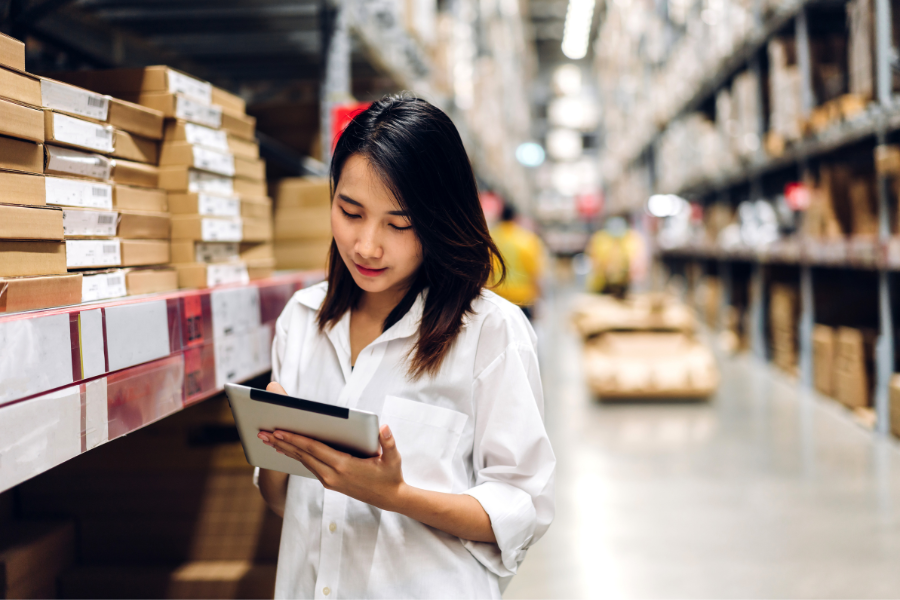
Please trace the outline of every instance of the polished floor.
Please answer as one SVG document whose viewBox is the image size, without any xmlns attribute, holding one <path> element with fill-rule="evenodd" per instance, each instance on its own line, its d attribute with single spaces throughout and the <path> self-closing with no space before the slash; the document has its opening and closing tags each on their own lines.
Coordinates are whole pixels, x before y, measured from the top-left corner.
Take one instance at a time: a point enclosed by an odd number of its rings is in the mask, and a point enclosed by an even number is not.
<svg viewBox="0 0 900 600">
<path fill-rule="evenodd" d="M 548 427 L 558 459 L 556 519 L 545 537 L 532 548 L 504 598 L 900 598 L 900 445 L 877 437 L 855 424 L 844 410 L 831 401 L 800 393 L 796 384 L 747 356 L 721 359 L 723 382 L 717 396 L 709 403 L 607 405 L 594 402 L 582 382 L 579 341 L 566 322 L 566 306 L 573 294 L 562 290 L 549 297 L 536 328 L 540 338 Z"/>
</svg>

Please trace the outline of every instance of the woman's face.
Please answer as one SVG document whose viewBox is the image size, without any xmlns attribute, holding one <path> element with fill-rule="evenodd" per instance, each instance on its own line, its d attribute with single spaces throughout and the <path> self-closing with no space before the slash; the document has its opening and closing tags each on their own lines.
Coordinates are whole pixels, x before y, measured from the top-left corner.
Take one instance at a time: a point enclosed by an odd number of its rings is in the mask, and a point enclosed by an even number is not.
<svg viewBox="0 0 900 600">
<path fill-rule="evenodd" d="M 422 263 L 421 245 L 405 213 L 365 158 L 355 154 L 346 161 L 333 199 L 331 217 L 332 232 L 339 252 L 356 283 L 366 292 L 405 291 Z"/>
</svg>

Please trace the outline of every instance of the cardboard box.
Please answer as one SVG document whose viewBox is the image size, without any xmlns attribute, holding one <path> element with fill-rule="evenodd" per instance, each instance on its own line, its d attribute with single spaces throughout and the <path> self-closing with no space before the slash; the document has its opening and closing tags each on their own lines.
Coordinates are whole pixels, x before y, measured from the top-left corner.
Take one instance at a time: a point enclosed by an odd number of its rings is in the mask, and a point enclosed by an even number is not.
<svg viewBox="0 0 900 600">
<path fill-rule="evenodd" d="M 54 145 L 77 148 L 109 155 L 114 150 L 115 134 L 113 127 L 45 109 L 43 113 L 46 140 Z"/>
<path fill-rule="evenodd" d="M 272 201 L 268 198 L 263 199 L 242 199 L 240 205 L 240 212 L 242 217 L 247 218 L 262 218 L 272 220 L 273 216 L 272 209 Z"/>
<path fill-rule="evenodd" d="M 0 312 L 16 312 L 77 304 L 81 302 L 82 288 L 82 274 L 68 274 L 49 276 L 9 278 L 0 278 Z"/>
<path fill-rule="evenodd" d="M 124 99 L 159 111 L 168 119 L 179 119 L 217 129 L 222 128 L 224 119 L 221 107 L 207 105 L 192 98 L 179 93 L 155 92 L 136 95 L 127 95 L 119 96 Z"/>
<path fill-rule="evenodd" d="M 213 86 L 211 92 L 211 100 L 212 104 L 222 107 L 224 111 L 239 114 L 246 114 L 246 103 L 243 98 L 235 94 L 226 91 L 220 88 Z"/>
<path fill-rule="evenodd" d="M 64 235 L 66 239 L 81 238 L 104 238 L 111 239 L 115 237 L 119 215 L 116 211 L 101 210 L 67 207 L 62 210 L 63 218 Z"/>
<path fill-rule="evenodd" d="M 72 71 L 53 75 L 56 79 L 77 85 L 96 92 L 121 97 L 126 94 L 137 94 L 149 92 L 160 92 L 183 93 L 209 105 L 212 100 L 212 87 L 209 83 L 178 70 L 165 66 L 149 66 L 141 68 L 128 68 L 88 71 Z"/>
<path fill-rule="evenodd" d="M 12 137 L 17 139 L 40 143 L 44 142 L 44 117 L 40 110 L 12 102 L 0 99 L 0 135 Z"/>
<path fill-rule="evenodd" d="M 172 219 L 171 236 L 173 240 L 187 240 L 211 242 L 240 242 L 243 238 L 243 226 L 241 218 L 211 217 L 200 215 L 175 215 Z"/>
<path fill-rule="evenodd" d="M 121 211 L 117 234 L 120 238 L 161 240 L 170 238 L 170 215 L 151 212 L 127 211 Z"/>
<path fill-rule="evenodd" d="M 242 197 L 257 198 L 266 197 L 267 189 L 266 183 L 263 181 L 254 181 L 243 178 L 234 178 L 233 183 L 233 193 Z"/>
<path fill-rule="evenodd" d="M 116 209 L 123 210 L 131 210 L 147 212 L 168 212 L 168 197 L 164 190 L 153 188 L 145 188 L 120 185 L 115 185 L 113 188 L 113 205 Z"/>
<path fill-rule="evenodd" d="M 268 218 L 257 219 L 243 218 L 243 234 L 242 241 L 251 242 L 267 242 L 273 240 L 273 229 L 272 220 Z"/>
<path fill-rule="evenodd" d="M 4 68 L 0 67 L 0 95 L 11 100 L 36 107 L 41 105 L 41 89 L 39 79 L 30 75 L 24 73 L 20 73 Z"/>
<path fill-rule="evenodd" d="M 250 280 L 246 264 L 242 262 L 228 262 L 226 263 L 209 263 L 175 264 L 178 274 L 179 288 L 201 288 L 214 287 L 218 285 L 235 284 L 247 284 Z"/>
<path fill-rule="evenodd" d="M 0 33 L 0 65 L 11 67 L 20 71 L 25 71 L 25 50 L 24 43 L 7 35 Z"/>
<path fill-rule="evenodd" d="M 177 270 L 170 268 L 163 269 L 130 269 L 126 271 L 126 286 L 129 295 L 135 295 L 166 292 L 178 289 L 178 279 Z"/>
<path fill-rule="evenodd" d="M 874 342 L 874 336 L 862 330 L 848 327 L 839 327 L 836 332 L 835 340 L 836 344 L 834 379 L 835 398 L 850 408 L 866 407 L 871 404 L 870 376 L 869 368 L 872 357 Z"/>
<path fill-rule="evenodd" d="M 65 241 L 66 255 L 66 265 L 69 270 L 98 269 L 121 266 L 122 258 L 121 241 L 117 239 L 70 239 Z"/>
<path fill-rule="evenodd" d="M 261 159 L 250 159 L 239 157 L 234 157 L 234 164 L 235 168 L 234 173 L 235 176 L 256 181 L 265 181 L 266 177 L 266 171 L 265 162 Z"/>
<path fill-rule="evenodd" d="M 245 139 L 228 133 L 227 138 L 227 146 L 229 151 L 237 157 L 251 159 L 255 159 L 259 158 L 259 147 L 258 142 Z"/>
<path fill-rule="evenodd" d="M 327 256 L 331 246 L 331 239 L 328 240 L 292 241 L 278 241 L 275 245 L 276 264 L 278 269 L 326 269 Z"/>
<path fill-rule="evenodd" d="M 127 295 L 127 291 L 125 285 L 125 271 L 122 269 L 107 269 L 103 270 L 86 271 L 82 272 L 83 277 L 82 292 L 82 302 L 90 302 L 123 297 Z"/>
<path fill-rule="evenodd" d="M 225 130 L 234 135 L 249 140 L 253 140 L 255 135 L 256 125 L 256 118 L 248 115 L 239 115 L 227 112 L 222 112 L 220 128 Z"/>
<path fill-rule="evenodd" d="M 173 214 L 196 214 L 209 216 L 236 217 L 242 216 L 243 203 L 239 198 L 202 193 L 169 193 L 169 200 L 170 209 Z"/>
<path fill-rule="evenodd" d="M 151 139 L 138 136 L 125 131 L 116 129 L 115 132 L 115 149 L 111 156 L 132 161 L 154 165 L 158 164 L 159 160 L 159 143 Z"/>
<path fill-rule="evenodd" d="M 228 134 L 224 130 L 216 129 L 179 119 L 167 121 L 164 134 L 165 143 L 184 142 L 203 146 L 224 152 L 230 152 Z"/>
<path fill-rule="evenodd" d="M 260 260 L 247 263 L 247 267 L 249 279 L 253 281 L 269 278 L 273 276 L 275 269 L 275 259 L 271 259 L 267 260 Z"/>
<path fill-rule="evenodd" d="M 169 243 L 167 240 L 136 240 L 122 239 L 121 243 L 122 261 L 121 266 L 129 267 L 151 265 L 166 264 L 170 262 Z"/>
<path fill-rule="evenodd" d="M 8 241 L 0 240 L 0 277 L 16 277 L 50 275 L 66 274 L 66 249 L 65 242 L 47 241 Z"/>
<path fill-rule="evenodd" d="M 4 537 L 3 546 L 0 550 L 0 565 L 5 573 L 5 586 L 1 591 L 4 598 L 29 598 L 56 597 L 56 579 L 74 563 L 75 557 L 74 525 L 70 522 L 16 521 L 4 526 Z M 52 591 L 52 596 L 42 595 Z"/>
<path fill-rule="evenodd" d="M 328 178 L 287 178 L 277 182 L 276 190 L 277 203 L 279 210 L 283 208 L 300 208 L 330 206 L 332 198 Z"/>
<path fill-rule="evenodd" d="M 822 325 L 815 325 L 813 331 L 813 362 L 814 388 L 821 393 L 831 397 L 834 393 L 834 373 L 835 351 L 834 328 Z"/>
<path fill-rule="evenodd" d="M 203 242 L 191 240 L 171 240 L 171 262 L 175 264 L 237 262 L 241 256 L 241 245 L 237 242 Z"/>
<path fill-rule="evenodd" d="M 165 119 L 163 113 L 154 109 L 116 98 L 110 97 L 108 123 L 121 130 L 146 138 L 154 140 L 161 140 L 163 136 L 163 130 Z"/>
<path fill-rule="evenodd" d="M 263 243 L 249 242 L 242 242 L 239 247 L 240 259 L 246 262 L 251 263 L 258 261 L 275 259 L 274 244 L 270 242 Z"/>
<path fill-rule="evenodd" d="M 875 163 L 877 173 L 885 175 L 895 175 L 900 174 L 900 146 L 894 145 L 878 145 L 875 149 Z"/>
<path fill-rule="evenodd" d="M 231 177 L 235 175 L 236 169 L 236 161 L 233 155 L 186 142 L 165 142 L 162 147 L 160 155 L 160 166 L 184 166 L 211 172 L 219 175 Z"/>
<path fill-rule="evenodd" d="M 105 181 L 109 179 L 112 167 L 112 160 L 102 155 L 69 148 L 48 145 L 45 146 L 46 156 L 44 171 L 49 174 L 53 174 L 76 177 L 81 177 Z"/>
<path fill-rule="evenodd" d="M 24 205 L 42 206 L 46 204 L 46 198 L 44 178 L 36 175 L 5 171 L 0 171 L 0 203 Z"/>
<path fill-rule="evenodd" d="M 900 374 L 894 374 L 891 379 L 890 384 L 890 424 L 892 433 L 896 436 L 900 437 Z"/>
<path fill-rule="evenodd" d="M 0 204 L 0 239 L 11 240 L 63 240 L 63 214 L 61 210 L 55 207 L 39 206 L 20 206 Z"/>
<path fill-rule="evenodd" d="M 275 220 L 275 239 L 282 240 L 322 239 L 331 237 L 331 207 L 323 206 L 308 208 L 283 208 L 279 206 Z"/>
<path fill-rule="evenodd" d="M 159 187 L 171 192 L 203 192 L 225 196 L 233 196 L 235 192 L 234 180 L 232 178 L 202 171 L 185 166 L 168 166 L 160 168 Z"/>
<path fill-rule="evenodd" d="M 111 160 L 111 180 L 118 184 L 131 185 L 152 188 L 158 188 L 160 172 L 158 167 L 151 165 L 118 159 Z"/>
</svg>

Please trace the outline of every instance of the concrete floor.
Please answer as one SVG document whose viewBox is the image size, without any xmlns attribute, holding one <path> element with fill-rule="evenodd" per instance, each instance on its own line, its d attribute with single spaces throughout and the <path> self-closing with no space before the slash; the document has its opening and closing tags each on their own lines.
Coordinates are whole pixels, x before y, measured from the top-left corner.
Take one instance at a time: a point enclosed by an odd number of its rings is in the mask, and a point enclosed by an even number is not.
<svg viewBox="0 0 900 600">
<path fill-rule="evenodd" d="M 558 459 L 556 520 L 545 537 L 532 548 L 504 598 L 851 598 L 900 597 L 900 445 L 880 438 L 856 425 L 845 411 L 832 401 L 802 393 L 795 383 L 748 356 L 720 360 L 723 382 L 712 403 L 602 405 L 592 400 L 582 381 L 579 341 L 565 321 L 570 293 L 558 292 L 548 300 L 537 328 L 541 343 L 547 423 Z"/>
</svg>

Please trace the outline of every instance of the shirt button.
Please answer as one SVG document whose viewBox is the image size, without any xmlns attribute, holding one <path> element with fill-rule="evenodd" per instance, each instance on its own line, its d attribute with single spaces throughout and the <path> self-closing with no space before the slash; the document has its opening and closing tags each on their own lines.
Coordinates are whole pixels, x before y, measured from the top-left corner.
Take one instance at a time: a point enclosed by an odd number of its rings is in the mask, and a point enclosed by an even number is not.
<svg viewBox="0 0 900 600">
<path fill-rule="evenodd" d="M 329 525 L 329 529 L 332 533 L 336 531 L 337 527 L 336 523 L 335 522 L 331 522 Z"/>
<path fill-rule="evenodd" d="M 329 595 L 331 591 L 329 587 L 324 587 L 323 589 L 323 593 L 326 597 L 327 596 Z"/>
</svg>

